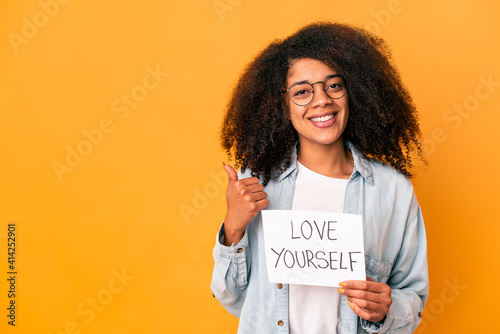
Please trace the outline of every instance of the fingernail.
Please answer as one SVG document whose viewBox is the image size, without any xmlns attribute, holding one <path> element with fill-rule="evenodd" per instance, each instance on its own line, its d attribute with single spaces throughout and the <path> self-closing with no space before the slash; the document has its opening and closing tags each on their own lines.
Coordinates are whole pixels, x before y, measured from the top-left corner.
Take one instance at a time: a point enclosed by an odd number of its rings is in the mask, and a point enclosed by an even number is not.
<svg viewBox="0 0 500 334">
<path fill-rule="evenodd" d="M 353 309 L 354 309 L 354 305 L 349 301 L 348 300 L 348 305 Z"/>
<path fill-rule="evenodd" d="M 349 297 L 345 298 L 349 301 L 351 301 L 351 298 Z"/>
<path fill-rule="evenodd" d="M 349 285 L 345 282 L 341 282 L 338 284 L 342 287 L 346 287 Z"/>
<path fill-rule="evenodd" d="M 338 292 L 342 294 L 346 293 L 345 292 L 345 290 L 341 288 L 338 288 Z"/>
</svg>

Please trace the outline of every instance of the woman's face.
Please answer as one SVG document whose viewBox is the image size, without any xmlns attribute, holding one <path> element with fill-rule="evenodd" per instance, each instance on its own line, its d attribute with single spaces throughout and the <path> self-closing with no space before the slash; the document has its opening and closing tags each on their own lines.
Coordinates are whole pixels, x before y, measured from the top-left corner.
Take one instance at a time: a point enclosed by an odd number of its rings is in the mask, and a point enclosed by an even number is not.
<svg viewBox="0 0 500 334">
<path fill-rule="evenodd" d="M 290 113 L 291 122 L 297 132 L 301 144 L 316 144 L 329 145 L 334 143 L 341 137 L 347 123 L 349 111 L 347 93 L 342 97 L 338 99 L 333 99 L 325 93 L 323 84 L 318 82 L 323 82 L 338 73 L 334 70 L 324 63 L 318 60 L 307 58 L 303 58 L 294 62 L 289 69 L 287 79 L 287 89 L 297 82 L 306 82 L 313 84 L 314 94 L 312 101 L 305 106 L 300 106 L 291 101 L 289 96 L 286 97 Z"/>
</svg>

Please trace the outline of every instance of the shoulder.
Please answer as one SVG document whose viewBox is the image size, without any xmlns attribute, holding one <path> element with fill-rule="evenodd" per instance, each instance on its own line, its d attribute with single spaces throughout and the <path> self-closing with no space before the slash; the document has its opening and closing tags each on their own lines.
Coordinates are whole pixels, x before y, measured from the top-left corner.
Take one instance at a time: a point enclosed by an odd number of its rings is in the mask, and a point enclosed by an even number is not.
<svg viewBox="0 0 500 334">
<path fill-rule="evenodd" d="M 370 158 L 365 158 L 366 165 L 371 171 L 369 178 L 363 178 L 362 195 L 364 199 L 364 209 L 373 216 L 384 217 L 385 223 L 391 225 L 395 230 L 400 229 L 410 223 L 415 221 L 419 214 L 420 207 L 411 180 L 389 164 Z"/>
<path fill-rule="evenodd" d="M 372 168 L 374 183 L 392 184 L 399 187 L 407 188 L 413 190 L 413 187 L 411 181 L 408 177 L 397 170 L 392 166 L 386 163 L 370 158 L 365 158 L 369 160 L 369 163 Z"/>
<path fill-rule="evenodd" d="M 410 222 L 414 219 L 418 213 L 419 206 L 411 180 L 406 176 L 401 173 L 389 164 L 373 159 L 369 159 L 373 174 L 373 181 L 371 185 L 371 194 L 382 199 L 381 205 L 388 204 L 399 210 L 406 212 Z"/>
<path fill-rule="evenodd" d="M 367 157 L 359 152 L 356 148 L 353 148 L 353 156 L 355 156 L 355 169 L 362 176 L 365 181 L 365 190 L 372 196 L 379 197 L 386 203 L 392 203 L 395 205 L 408 205 L 413 208 L 417 206 L 413 185 L 409 178 L 387 163 L 371 158 Z"/>
<path fill-rule="evenodd" d="M 385 187 L 389 186 L 391 187 L 396 187 L 413 191 L 413 187 L 409 178 L 388 164 L 372 158 L 370 158 L 361 153 L 352 143 L 348 142 L 348 146 L 352 153 L 354 159 L 355 169 L 357 171 L 371 184 L 377 187 L 381 186 Z"/>
</svg>

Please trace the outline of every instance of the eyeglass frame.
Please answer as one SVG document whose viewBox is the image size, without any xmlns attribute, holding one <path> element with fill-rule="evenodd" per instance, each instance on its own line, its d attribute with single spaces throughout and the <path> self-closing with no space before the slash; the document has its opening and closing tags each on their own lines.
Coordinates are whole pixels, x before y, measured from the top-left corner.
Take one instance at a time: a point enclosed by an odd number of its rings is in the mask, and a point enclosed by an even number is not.
<svg viewBox="0 0 500 334">
<path fill-rule="evenodd" d="M 323 85 L 323 90 L 328 97 L 332 99 L 339 99 L 345 96 L 347 92 L 347 86 L 346 81 L 341 75 L 337 74 L 331 76 L 327 79 L 330 79 L 336 77 L 340 77 L 344 82 L 345 91 L 343 95 L 339 97 L 332 97 L 326 92 L 325 83 L 327 81 L 318 81 L 312 84 L 304 81 L 298 82 L 291 85 L 288 90 L 283 91 L 283 93 L 288 93 L 288 95 L 291 101 L 295 104 L 299 106 L 306 106 L 311 103 L 314 99 L 315 89 L 314 90 L 314 85 L 318 83 L 322 83 Z M 310 85 L 312 89 L 312 93 L 313 95 L 311 99 L 311 101 L 306 104 L 302 105 L 295 102 L 291 96 L 290 93 L 291 89 L 295 86 L 301 84 L 306 84 L 306 83 Z"/>
</svg>

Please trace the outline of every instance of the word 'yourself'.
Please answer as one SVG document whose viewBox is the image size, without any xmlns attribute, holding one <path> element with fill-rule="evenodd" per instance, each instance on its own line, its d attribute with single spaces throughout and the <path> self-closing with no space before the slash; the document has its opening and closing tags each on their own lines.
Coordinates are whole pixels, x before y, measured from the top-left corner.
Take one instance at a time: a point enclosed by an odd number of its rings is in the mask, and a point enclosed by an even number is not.
<svg viewBox="0 0 500 334">
<path fill-rule="evenodd" d="M 346 253 L 342 252 L 332 251 L 328 252 L 328 256 L 324 251 L 319 251 L 313 252 L 312 250 L 292 251 L 284 248 L 278 253 L 274 248 L 270 248 L 278 257 L 275 264 L 276 269 L 280 263 L 280 258 L 282 264 L 288 268 L 292 268 L 296 266 L 303 268 L 308 267 L 308 268 L 338 270 L 347 270 L 354 271 L 353 264 L 358 262 L 353 257 L 354 254 L 362 254 L 359 251 Z M 349 261 L 349 266 L 344 266 L 342 265 Z"/>
</svg>

